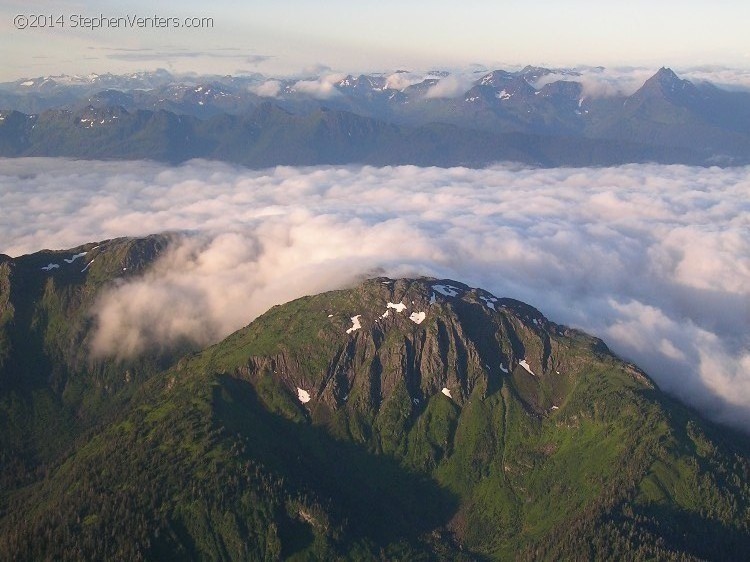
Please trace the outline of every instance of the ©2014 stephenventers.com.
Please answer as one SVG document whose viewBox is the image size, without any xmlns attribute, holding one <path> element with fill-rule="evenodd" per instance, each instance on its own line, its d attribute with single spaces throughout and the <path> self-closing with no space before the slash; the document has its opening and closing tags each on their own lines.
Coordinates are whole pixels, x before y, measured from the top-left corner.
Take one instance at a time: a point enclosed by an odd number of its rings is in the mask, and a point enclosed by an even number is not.
<svg viewBox="0 0 750 562">
<path fill-rule="evenodd" d="M 103 29 L 209 29 L 214 27 L 214 17 L 166 17 L 155 15 L 144 17 L 132 14 L 121 16 L 107 16 L 101 13 L 95 16 L 80 14 L 30 14 L 17 14 L 14 18 L 13 23 L 15 28 L 20 30 L 27 29 L 63 28 L 96 30 Z"/>
</svg>

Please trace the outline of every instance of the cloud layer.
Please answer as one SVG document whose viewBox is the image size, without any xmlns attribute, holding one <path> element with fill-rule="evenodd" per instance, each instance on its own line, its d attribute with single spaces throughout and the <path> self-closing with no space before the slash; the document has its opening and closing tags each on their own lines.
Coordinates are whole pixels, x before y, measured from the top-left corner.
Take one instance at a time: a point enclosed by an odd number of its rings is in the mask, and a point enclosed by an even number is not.
<svg viewBox="0 0 750 562">
<path fill-rule="evenodd" d="M 565 80 L 578 82 L 582 84 L 584 96 L 595 98 L 618 96 L 624 95 L 629 96 L 636 92 L 658 69 L 654 68 L 634 67 L 614 67 L 610 68 L 596 67 L 578 67 L 574 69 L 577 75 L 572 75 L 565 71 L 556 71 L 542 77 L 533 83 L 536 88 L 540 88 L 549 83 L 559 80 Z M 721 88 L 738 91 L 750 91 L 750 72 L 746 69 L 736 69 L 714 66 L 703 66 L 701 67 L 674 67 L 673 69 L 680 78 L 689 80 L 697 84 L 706 81 L 710 82 Z"/>
<path fill-rule="evenodd" d="M 174 169 L 151 163 L 111 163 L 45 159 L 0 160 L 0 252 L 16 255 L 45 248 L 64 248 L 112 237 L 174 230 L 190 232 L 145 278 L 113 289 L 100 303 L 95 351 L 123 356 L 141 351 L 150 339 L 169 345 L 186 338 L 202 344 L 214 341 L 249 322 L 270 306 L 306 294 L 344 286 L 370 274 L 446 276 L 529 302 L 555 321 L 577 326 L 602 337 L 616 352 L 638 363 L 664 388 L 715 418 L 741 426 L 750 420 L 750 169 L 645 165 L 589 169 L 533 169 L 505 166 L 479 170 L 406 167 L 288 168 L 254 171 L 196 160 Z"/>
</svg>

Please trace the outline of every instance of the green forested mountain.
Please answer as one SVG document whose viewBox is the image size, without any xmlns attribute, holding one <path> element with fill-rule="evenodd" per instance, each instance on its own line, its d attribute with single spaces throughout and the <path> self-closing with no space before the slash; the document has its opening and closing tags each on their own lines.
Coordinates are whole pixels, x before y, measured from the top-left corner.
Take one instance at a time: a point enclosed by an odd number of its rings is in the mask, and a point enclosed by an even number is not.
<svg viewBox="0 0 750 562">
<path fill-rule="evenodd" d="M 221 342 L 204 350 L 175 350 L 124 362 L 93 358 L 87 350 L 96 327 L 91 311 L 102 288 L 141 274 L 169 243 L 169 236 L 139 240 L 123 239 L 0 261 L 0 559 L 416 560 L 595 559 L 743 559 L 750 548 L 750 451 L 746 437 L 713 425 L 659 391 L 644 372 L 614 356 L 600 340 L 552 322 L 530 306 L 449 280 L 376 278 L 349 289 L 306 297 L 274 308 Z"/>
</svg>

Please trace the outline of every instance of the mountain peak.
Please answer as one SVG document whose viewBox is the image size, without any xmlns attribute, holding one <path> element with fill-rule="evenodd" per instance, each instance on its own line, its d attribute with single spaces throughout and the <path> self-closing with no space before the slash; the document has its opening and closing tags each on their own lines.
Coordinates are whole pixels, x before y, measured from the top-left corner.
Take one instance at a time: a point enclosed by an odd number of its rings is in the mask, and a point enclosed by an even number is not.
<svg viewBox="0 0 750 562">
<path fill-rule="evenodd" d="M 675 80 L 679 80 L 677 75 L 671 68 L 662 66 L 654 75 L 660 77 L 660 79 Z"/>
<path fill-rule="evenodd" d="M 662 67 L 650 78 L 645 82 L 640 91 L 655 93 L 659 93 L 670 97 L 681 92 L 692 92 L 696 89 L 690 81 L 679 78 L 677 74 L 671 69 L 667 67 Z"/>
</svg>

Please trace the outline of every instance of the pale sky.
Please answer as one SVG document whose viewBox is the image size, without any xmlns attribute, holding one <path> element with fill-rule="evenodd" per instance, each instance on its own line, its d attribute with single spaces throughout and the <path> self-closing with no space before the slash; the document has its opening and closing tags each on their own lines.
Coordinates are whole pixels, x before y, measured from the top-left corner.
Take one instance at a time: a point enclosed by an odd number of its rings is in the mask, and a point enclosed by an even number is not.
<svg viewBox="0 0 750 562">
<path fill-rule="evenodd" d="M 4 0 L 0 9 L 0 80 L 64 73 L 78 74 L 166 69 L 181 72 L 232 74 L 258 72 L 269 75 L 296 74 L 325 66 L 337 71 L 387 71 L 399 68 L 420 69 L 465 67 L 474 63 L 492 68 L 513 65 L 538 64 L 562 66 L 589 65 L 618 66 L 626 65 L 663 66 L 721 65 L 739 68 L 750 68 L 750 42 L 747 38 L 747 25 L 750 20 L 750 2 L 734 0 L 632 0 L 628 2 L 524 0 L 493 2 L 474 0 L 382 0 L 375 2 L 328 0 L 184 1 L 174 5 L 137 0 L 92 2 L 87 0 L 37 1 L 31 9 L 28 1 Z M 73 29 L 80 16 L 95 18 L 110 17 L 214 18 L 212 29 Z M 14 21 L 19 14 L 31 23 L 33 14 L 50 16 L 55 27 L 16 29 Z"/>
</svg>

